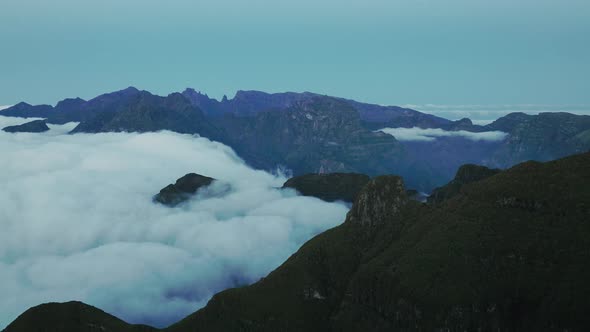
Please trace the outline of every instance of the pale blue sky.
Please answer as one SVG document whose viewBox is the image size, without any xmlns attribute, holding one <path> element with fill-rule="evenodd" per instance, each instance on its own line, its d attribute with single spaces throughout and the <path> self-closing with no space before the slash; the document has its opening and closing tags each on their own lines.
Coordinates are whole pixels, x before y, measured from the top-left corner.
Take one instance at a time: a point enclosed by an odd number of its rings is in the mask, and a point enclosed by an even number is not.
<svg viewBox="0 0 590 332">
<path fill-rule="evenodd" d="M 177 0 L 53 0 L 0 0 L 0 106 L 24 100 L 33 103 L 54 103 L 63 98 L 77 96 L 88 98 L 104 92 L 134 86 L 161 94 L 193 87 L 219 99 L 224 93 L 230 97 L 239 89 L 254 89 L 272 92 L 287 91 L 311 91 L 382 104 L 590 104 L 590 1 L 584 0 L 435 0 L 331 0 L 265 1 L 211 0 L 199 1 Z"/>
</svg>

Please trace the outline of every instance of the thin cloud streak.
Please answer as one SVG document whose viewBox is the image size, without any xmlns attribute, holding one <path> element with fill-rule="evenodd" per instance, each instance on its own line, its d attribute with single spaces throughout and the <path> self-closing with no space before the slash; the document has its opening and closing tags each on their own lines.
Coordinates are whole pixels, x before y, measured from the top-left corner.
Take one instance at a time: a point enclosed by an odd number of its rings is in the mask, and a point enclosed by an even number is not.
<svg viewBox="0 0 590 332">
<path fill-rule="evenodd" d="M 385 128 L 378 130 L 380 131 L 393 136 L 400 141 L 417 141 L 430 142 L 435 140 L 440 137 L 460 137 L 474 141 L 491 141 L 491 142 L 503 140 L 507 135 L 506 133 L 499 131 L 477 132 L 471 132 L 462 130 L 458 131 L 447 131 L 440 129 L 424 129 L 417 127 L 411 128 Z"/>
</svg>

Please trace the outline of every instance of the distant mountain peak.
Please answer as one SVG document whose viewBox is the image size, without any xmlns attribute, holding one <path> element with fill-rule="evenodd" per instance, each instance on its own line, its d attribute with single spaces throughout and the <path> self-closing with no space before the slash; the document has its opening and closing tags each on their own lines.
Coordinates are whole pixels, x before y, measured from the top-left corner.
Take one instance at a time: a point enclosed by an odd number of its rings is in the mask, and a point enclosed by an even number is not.
<svg viewBox="0 0 590 332">
<path fill-rule="evenodd" d="M 86 102 L 87 101 L 81 98 L 77 97 L 75 98 L 67 98 L 58 102 L 56 106 L 56 108 L 68 107 L 77 106 L 82 104 Z"/>
<path fill-rule="evenodd" d="M 20 102 L 15 105 L 11 107 L 13 108 L 18 108 L 27 107 L 31 107 L 32 105 L 25 102 Z"/>
<path fill-rule="evenodd" d="M 132 86 L 130 86 L 124 89 L 119 91 L 120 92 L 137 92 L 141 91 L 136 88 Z"/>
</svg>

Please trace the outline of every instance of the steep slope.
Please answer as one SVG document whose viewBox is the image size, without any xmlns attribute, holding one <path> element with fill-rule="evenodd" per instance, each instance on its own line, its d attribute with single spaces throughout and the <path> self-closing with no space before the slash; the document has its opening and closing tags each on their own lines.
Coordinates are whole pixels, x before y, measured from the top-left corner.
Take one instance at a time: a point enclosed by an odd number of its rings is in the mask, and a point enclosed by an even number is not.
<svg viewBox="0 0 590 332">
<path fill-rule="evenodd" d="M 275 93 L 267 93 L 260 91 L 238 91 L 232 100 L 225 97 L 220 101 L 189 88 L 181 93 L 202 110 L 206 115 L 215 117 L 230 114 L 240 117 L 252 117 L 259 113 L 271 110 L 280 112 L 293 107 L 297 104 L 319 97 L 328 97 L 338 99 L 347 103 L 357 110 L 364 125 L 370 129 L 378 129 L 389 126 L 396 127 L 409 127 L 438 128 L 452 123 L 452 121 L 406 108 L 395 106 L 384 106 L 354 101 L 349 99 L 334 97 L 308 92 L 297 93 L 293 92 Z"/>
<path fill-rule="evenodd" d="M 373 132 L 363 128 L 358 112 L 344 101 L 328 97 L 316 97 L 296 104 L 293 107 L 280 112 L 273 111 L 261 112 L 252 117 L 225 116 L 215 123 L 228 133 L 227 140 L 223 142 L 235 149 L 237 153 L 254 166 L 267 169 L 273 169 L 280 165 L 288 166 L 296 175 L 311 173 L 355 172 L 374 175 L 387 173 L 396 168 L 403 157 L 401 146 L 392 136 L 378 132 Z"/>
<path fill-rule="evenodd" d="M 113 113 L 126 106 L 131 98 L 137 96 L 140 92 L 137 88 L 130 87 L 123 90 L 113 92 L 101 95 L 88 101 L 78 98 L 66 99 L 60 102 L 54 107 L 47 105 L 32 106 L 26 103 L 20 103 L 12 107 L 2 111 L 2 116 L 25 117 L 41 117 L 46 118 L 46 123 L 59 124 L 63 124 L 69 122 L 79 122 L 86 121 L 93 118 L 97 115 L 105 112 L 109 112 Z"/>
<path fill-rule="evenodd" d="M 353 107 L 359 111 L 364 124 L 367 128 L 375 130 L 387 127 L 410 127 L 433 128 L 439 128 L 452 123 L 452 121 L 429 114 L 423 113 L 407 108 L 395 106 L 384 106 L 358 102 L 353 100 L 343 99 Z"/>
<path fill-rule="evenodd" d="M 126 102 L 112 111 L 104 111 L 99 113 L 94 117 L 79 124 L 71 133 L 85 132 L 90 133 L 124 131 L 133 132 L 145 132 L 163 130 L 169 130 L 181 133 L 199 134 L 214 139 L 221 139 L 222 131 L 218 129 L 209 122 L 198 108 L 194 107 L 185 97 L 178 93 L 163 97 L 153 95 L 148 92 L 142 91 L 132 97 L 128 98 Z"/>
<path fill-rule="evenodd" d="M 493 154 L 490 165 L 496 167 L 506 167 L 516 163 L 528 160 L 547 161 L 573 154 L 585 152 L 590 150 L 590 141 L 584 138 L 583 132 L 590 130 L 590 116 L 577 115 L 566 113 L 541 113 L 537 115 L 529 115 L 522 113 L 512 113 L 489 124 L 486 128 L 492 130 L 499 130 L 509 133 L 508 138 L 503 143 Z"/>
<path fill-rule="evenodd" d="M 435 188 L 431 194 L 427 199 L 428 203 L 438 204 L 459 194 L 462 188 L 467 184 L 474 182 L 479 181 L 499 173 L 500 169 L 490 169 L 484 166 L 470 164 L 460 166 L 453 180 L 444 186 Z"/>
<path fill-rule="evenodd" d="M 162 98 L 131 87 L 126 89 L 102 95 L 87 101 L 77 98 L 63 100 L 54 107 L 43 105 L 37 106 L 21 103 L 2 111 L 0 115 L 45 117 L 47 123 L 81 122 L 74 132 L 136 131 L 141 132 L 165 129 L 190 134 L 199 134 L 230 146 L 251 166 L 273 171 L 278 167 L 290 169 L 297 175 L 319 172 L 321 168 L 327 172 L 356 172 L 374 175 L 395 173 L 401 175 L 412 188 L 427 192 L 448 182 L 462 164 L 471 163 L 496 168 L 505 168 L 527 160 L 546 161 L 590 150 L 590 117 L 563 113 L 543 113 L 538 115 L 510 114 L 486 126 L 476 126 L 468 119 L 453 121 L 401 107 L 376 105 L 311 93 L 266 93 L 258 91 L 238 91 L 234 98 L 218 101 L 192 89 Z M 440 137 L 433 141 L 398 141 L 390 136 L 372 131 L 386 127 L 409 127 L 436 128 L 449 131 L 462 130 L 476 132 L 499 130 L 509 134 L 502 141 L 477 141 L 459 137 Z M 318 100 L 332 100 L 332 106 L 319 106 Z"/>
<path fill-rule="evenodd" d="M 547 163 L 527 162 L 490 177 L 464 185 L 460 193 L 434 206 L 409 200 L 401 178 L 394 176 L 381 176 L 370 181 L 359 194 L 344 224 L 320 234 L 305 244 L 280 267 L 253 285 L 224 291 L 214 296 L 206 307 L 164 330 L 167 331 L 492 331 L 584 331 L 590 323 L 587 312 L 590 307 L 590 265 L 590 186 L 590 152 Z M 49 315 L 33 308 L 13 322 L 5 331 L 67 331 L 62 326 L 86 326 L 97 319 L 79 315 L 70 304 L 53 304 Z M 131 326 L 122 324 L 117 331 L 128 331 Z M 113 319 L 105 313 L 96 313 L 103 319 Z"/>
<path fill-rule="evenodd" d="M 272 94 L 259 91 L 238 91 L 232 100 L 225 97 L 220 101 L 210 98 L 206 95 L 189 88 L 181 93 L 186 97 L 196 106 L 202 109 L 204 113 L 209 116 L 216 117 L 229 114 L 240 117 L 251 117 L 261 112 L 272 110 L 279 111 L 285 110 L 293 106 L 298 103 L 320 96 L 320 95 L 308 92 L 300 93 L 289 92 Z"/>
<path fill-rule="evenodd" d="M 590 322 L 586 312 L 590 306 L 590 287 L 587 282 L 590 277 L 590 188 L 590 153 L 544 164 L 529 162 L 465 187 L 461 194 L 434 208 L 407 200 L 399 177 L 380 177 L 372 180 L 358 197 L 344 224 L 318 236 L 307 243 L 285 263 L 266 278 L 249 287 L 228 290 L 215 296 L 206 307 L 171 327 L 169 331 L 305 331 L 478 330 L 489 331 L 544 330 L 584 330 Z"/>
</svg>

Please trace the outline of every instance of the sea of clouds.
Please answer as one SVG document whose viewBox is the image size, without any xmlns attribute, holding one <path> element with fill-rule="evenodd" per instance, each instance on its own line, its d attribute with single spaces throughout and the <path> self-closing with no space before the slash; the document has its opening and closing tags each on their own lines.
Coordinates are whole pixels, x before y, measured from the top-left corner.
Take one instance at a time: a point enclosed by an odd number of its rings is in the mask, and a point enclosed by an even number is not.
<svg viewBox="0 0 590 332">
<path fill-rule="evenodd" d="M 254 282 L 278 266 L 311 237 L 342 222 L 348 209 L 345 204 L 324 202 L 314 198 L 298 196 L 293 190 L 278 190 L 286 178 L 251 169 L 228 147 L 204 138 L 167 132 L 136 134 L 131 133 L 67 134 L 76 124 L 52 125 L 49 132 L 38 134 L 0 132 L 0 290 L 0 330 L 26 309 L 44 302 L 78 300 L 94 305 L 129 322 L 165 326 L 204 306 L 213 294 L 225 288 Z M 152 196 L 165 186 L 190 171 L 216 178 L 231 185 L 232 190 L 220 197 L 202 197 L 175 209 L 152 203 Z M 0 128 L 31 120 L 0 117 Z"/>
<path fill-rule="evenodd" d="M 378 130 L 380 131 L 393 136 L 400 141 L 418 141 L 427 142 L 434 141 L 440 137 L 460 137 L 474 141 L 487 141 L 492 142 L 501 141 L 506 138 L 507 133 L 499 131 L 475 132 L 471 132 L 462 130 L 456 131 L 448 131 L 436 128 L 425 129 L 417 127 L 411 128 L 385 128 Z"/>
</svg>

